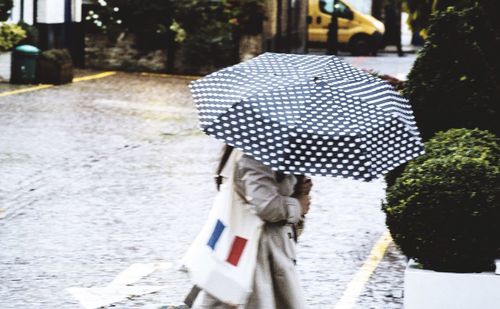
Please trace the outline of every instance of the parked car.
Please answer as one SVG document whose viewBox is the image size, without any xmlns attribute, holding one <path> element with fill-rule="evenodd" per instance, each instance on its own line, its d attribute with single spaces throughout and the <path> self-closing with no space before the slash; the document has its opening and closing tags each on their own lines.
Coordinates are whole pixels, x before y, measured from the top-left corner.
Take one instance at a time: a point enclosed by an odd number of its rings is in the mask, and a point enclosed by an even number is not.
<svg viewBox="0 0 500 309">
<path fill-rule="evenodd" d="M 338 16 L 338 41 L 340 49 L 349 51 L 354 55 L 363 55 L 376 54 L 377 50 L 382 46 L 382 36 L 385 31 L 384 24 L 372 16 L 357 11 L 354 7 L 344 0 L 337 0 L 334 8 L 334 0 L 309 0 L 308 33 L 308 39 L 310 43 L 323 44 L 327 42 L 328 27 L 331 21 L 331 15 L 335 9 Z"/>
</svg>

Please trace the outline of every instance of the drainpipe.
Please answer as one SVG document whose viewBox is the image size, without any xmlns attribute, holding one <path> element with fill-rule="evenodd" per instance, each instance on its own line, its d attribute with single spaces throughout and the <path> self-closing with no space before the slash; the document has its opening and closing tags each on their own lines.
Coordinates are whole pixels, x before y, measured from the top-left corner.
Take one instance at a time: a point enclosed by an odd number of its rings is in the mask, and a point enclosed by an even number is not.
<svg viewBox="0 0 500 309">
<path fill-rule="evenodd" d="M 278 0 L 277 12 L 277 16 L 276 20 L 277 24 L 276 33 L 276 51 L 281 52 L 282 50 L 282 12 L 283 14 L 282 1 L 284 0 Z"/>
</svg>

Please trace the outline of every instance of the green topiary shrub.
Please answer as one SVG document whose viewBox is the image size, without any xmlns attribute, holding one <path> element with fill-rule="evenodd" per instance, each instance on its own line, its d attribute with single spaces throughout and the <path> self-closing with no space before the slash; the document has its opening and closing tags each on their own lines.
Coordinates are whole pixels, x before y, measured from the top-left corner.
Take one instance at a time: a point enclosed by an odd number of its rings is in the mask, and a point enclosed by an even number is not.
<svg viewBox="0 0 500 309">
<path fill-rule="evenodd" d="M 409 162 L 403 173 L 387 191 L 387 198 L 382 207 L 387 216 L 386 222 L 396 243 L 407 257 L 414 259 L 427 268 L 440 271 L 473 272 L 491 270 L 499 247 L 500 222 L 500 140 L 490 133 L 478 130 L 454 129 L 439 134 L 425 144 L 426 154 Z"/>
<path fill-rule="evenodd" d="M 475 158 L 481 158 L 486 160 L 494 166 L 500 166 L 500 147 L 499 138 L 486 131 L 476 129 L 472 130 L 464 129 L 452 129 L 443 134 L 443 132 L 436 134 L 433 138 L 426 142 L 426 153 L 418 159 L 424 161 L 432 158 L 452 156 L 456 154 L 462 154 L 468 157 Z"/>
<path fill-rule="evenodd" d="M 460 10 L 449 7 L 446 11 L 438 13 L 431 23 L 428 40 L 419 55 L 408 77 L 408 82 L 403 92 L 413 106 L 417 123 L 425 141 L 437 132 L 451 128 L 478 128 L 490 131 L 496 135 L 500 135 L 500 68 L 500 58 L 498 54 L 500 47 L 500 23 L 497 15 L 500 9 L 500 1 L 485 0 L 480 2 L 476 2 L 472 7 Z"/>
</svg>

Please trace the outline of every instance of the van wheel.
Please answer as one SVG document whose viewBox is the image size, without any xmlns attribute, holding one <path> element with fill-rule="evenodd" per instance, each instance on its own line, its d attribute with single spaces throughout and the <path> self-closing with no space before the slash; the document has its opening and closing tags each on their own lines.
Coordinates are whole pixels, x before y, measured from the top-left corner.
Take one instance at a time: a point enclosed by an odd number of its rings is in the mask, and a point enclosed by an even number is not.
<svg viewBox="0 0 500 309">
<path fill-rule="evenodd" d="M 366 56 L 370 55 L 373 51 L 373 49 L 370 36 L 363 34 L 359 34 L 351 38 L 351 39 L 349 43 L 350 50 L 352 55 L 355 56 Z"/>
</svg>

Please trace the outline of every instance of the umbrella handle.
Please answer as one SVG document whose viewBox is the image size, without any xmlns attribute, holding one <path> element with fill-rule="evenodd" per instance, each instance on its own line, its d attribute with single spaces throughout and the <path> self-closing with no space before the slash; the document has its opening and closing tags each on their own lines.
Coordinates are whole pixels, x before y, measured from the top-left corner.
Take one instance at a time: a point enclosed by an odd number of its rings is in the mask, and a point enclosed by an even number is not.
<svg viewBox="0 0 500 309">
<path fill-rule="evenodd" d="M 221 173 L 229 158 L 234 148 L 234 147 L 231 146 L 226 144 L 224 148 L 224 152 L 218 167 L 217 170 L 216 175 L 214 176 L 216 184 L 217 190 L 218 191 L 220 191 L 220 185 L 221 185 L 223 181 L 223 177 Z"/>
</svg>

